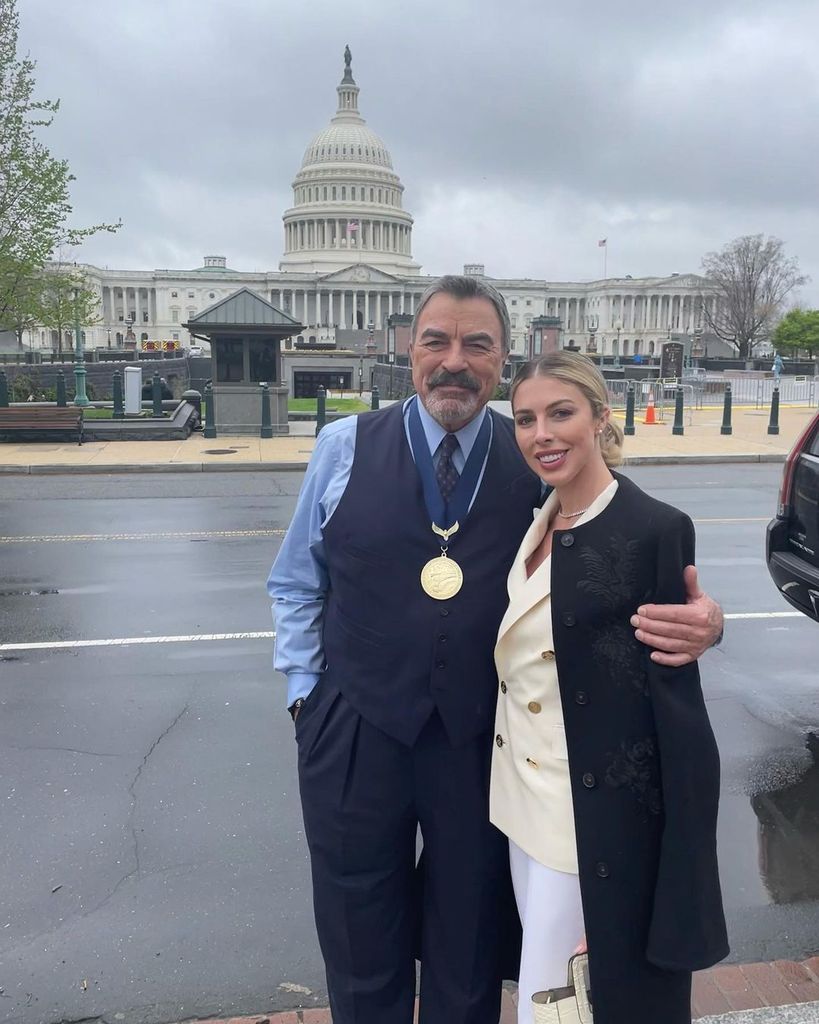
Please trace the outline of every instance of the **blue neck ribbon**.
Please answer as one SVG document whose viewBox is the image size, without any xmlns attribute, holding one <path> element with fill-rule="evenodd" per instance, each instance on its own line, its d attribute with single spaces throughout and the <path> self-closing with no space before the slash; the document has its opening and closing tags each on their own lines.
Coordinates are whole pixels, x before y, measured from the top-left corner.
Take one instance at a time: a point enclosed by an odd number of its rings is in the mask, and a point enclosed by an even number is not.
<svg viewBox="0 0 819 1024">
<path fill-rule="evenodd" d="M 409 412 L 409 430 L 415 462 L 421 479 L 426 508 L 434 525 L 447 530 L 455 523 L 463 524 L 468 513 L 488 450 L 491 428 L 489 414 L 485 415 L 477 437 L 449 502 L 444 502 L 437 483 L 433 461 L 417 407 L 417 396 L 411 404 Z"/>
</svg>

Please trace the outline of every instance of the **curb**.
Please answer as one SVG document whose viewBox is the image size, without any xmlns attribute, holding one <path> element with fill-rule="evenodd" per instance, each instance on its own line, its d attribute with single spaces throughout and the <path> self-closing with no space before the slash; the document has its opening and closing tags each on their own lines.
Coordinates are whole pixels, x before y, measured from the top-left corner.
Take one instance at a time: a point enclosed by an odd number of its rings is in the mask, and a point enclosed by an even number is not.
<svg viewBox="0 0 819 1024">
<path fill-rule="evenodd" d="M 0 475 L 72 475 L 87 474 L 92 475 L 154 473 L 249 472 L 261 472 L 306 471 L 308 462 L 297 462 L 194 463 L 100 464 L 77 465 L 65 464 L 16 465 L 0 465 Z"/>
<path fill-rule="evenodd" d="M 41 475 L 167 473 L 234 472 L 304 472 L 308 467 L 307 461 L 294 462 L 171 463 L 119 464 L 76 464 L 0 465 L 0 475 Z M 624 459 L 623 465 L 738 464 L 758 463 L 784 463 L 787 457 L 784 453 L 750 453 L 730 455 L 712 454 L 631 456 Z"/>
</svg>

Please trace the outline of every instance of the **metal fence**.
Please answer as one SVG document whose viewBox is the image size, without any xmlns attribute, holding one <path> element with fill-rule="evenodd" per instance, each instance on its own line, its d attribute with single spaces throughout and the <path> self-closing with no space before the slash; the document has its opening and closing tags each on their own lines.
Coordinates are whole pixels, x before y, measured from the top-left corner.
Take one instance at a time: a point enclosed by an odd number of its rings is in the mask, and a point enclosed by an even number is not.
<svg viewBox="0 0 819 1024">
<path fill-rule="evenodd" d="M 751 406 L 756 409 L 769 408 L 776 382 L 772 377 L 749 378 L 698 375 L 679 379 L 634 380 L 635 410 L 643 410 L 652 395 L 658 417 L 663 418 L 668 406 L 672 416 L 678 385 L 683 387 L 685 408 L 689 410 L 723 406 L 727 383 L 731 385 L 733 404 Z M 819 382 L 816 376 L 781 377 L 779 384 L 780 405 L 815 407 L 819 401 Z M 611 407 L 624 410 L 629 381 L 610 379 L 607 383 Z"/>
</svg>

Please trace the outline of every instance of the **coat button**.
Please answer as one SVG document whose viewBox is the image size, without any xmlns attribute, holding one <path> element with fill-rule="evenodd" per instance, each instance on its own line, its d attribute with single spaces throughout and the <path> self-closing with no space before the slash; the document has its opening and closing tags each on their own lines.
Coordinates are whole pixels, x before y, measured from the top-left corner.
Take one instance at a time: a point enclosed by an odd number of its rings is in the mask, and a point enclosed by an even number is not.
<svg viewBox="0 0 819 1024">
<path fill-rule="evenodd" d="M 500 688 L 502 693 L 505 694 L 507 691 L 507 686 L 505 682 L 506 681 L 501 680 L 500 683 Z"/>
<path fill-rule="evenodd" d="M 598 877 L 605 878 L 609 877 L 610 873 L 609 866 L 604 862 L 598 862 L 595 867 L 595 871 Z"/>
<path fill-rule="evenodd" d="M 588 704 L 588 697 L 585 691 L 576 691 L 574 699 L 578 705 L 584 705 Z"/>
<path fill-rule="evenodd" d="M 566 533 L 561 536 L 560 542 L 562 546 L 567 548 L 572 546 L 575 541 L 574 536 L 570 533 Z"/>
<path fill-rule="evenodd" d="M 564 613 L 562 617 L 562 621 L 565 626 L 570 627 L 574 626 L 576 622 L 575 614 L 570 613 Z"/>
<path fill-rule="evenodd" d="M 500 748 L 504 745 L 504 741 L 501 735 L 497 734 L 495 738 L 496 745 Z"/>
<path fill-rule="evenodd" d="M 450 614 L 448 609 L 446 608 L 442 608 L 440 612 L 441 617 L 446 617 Z"/>
<path fill-rule="evenodd" d="M 530 766 L 536 769 L 539 767 L 537 761 L 529 757 L 526 758 L 526 763 Z"/>
<path fill-rule="evenodd" d="M 596 784 L 596 779 L 593 773 L 588 772 L 583 774 L 582 779 L 583 786 L 589 789 L 595 788 Z"/>
<path fill-rule="evenodd" d="M 533 714 L 539 714 L 542 710 L 540 702 L 534 701 L 530 701 L 528 704 L 528 710 Z"/>
<path fill-rule="evenodd" d="M 555 659 L 554 651 L 549 650 L 541 652 L 541 658 L 544 660 L 551 661 Z"/>
<path fill-rule="evenodd" d="M 443 643 L 447 642 L 449 636 L 442 634 L 438 636 L 439 642 Z"/>
<path fill-rule="evenodd" d="M 442 660 L 440 660 L 436 662 L 436 668 L 439 669 L 443 669 L 445 668 L 447 663 Z"/>
</svg>

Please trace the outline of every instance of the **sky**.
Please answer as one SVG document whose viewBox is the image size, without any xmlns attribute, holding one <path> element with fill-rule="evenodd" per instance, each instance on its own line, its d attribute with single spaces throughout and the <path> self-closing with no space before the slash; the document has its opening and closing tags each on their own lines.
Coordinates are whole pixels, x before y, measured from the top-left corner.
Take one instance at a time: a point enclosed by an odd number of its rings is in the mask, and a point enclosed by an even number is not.
<svg viewBox="0 0 819 1024">
<path fill-rule="evenodd" d="M 464 263 L 484 263 L 488 276 L 580 281 L 603 276 L 601 238 L 608 239 L 607 276 L 698 273 L 703 255 L 744 234 L 775 235 L 812 279 L 794 298 L 819 306 L 819 63 L 815 58 L 819 16 L 817 0 L 693 0 L 678 5 L 649 0 L 433 0 L 343 0 L 59 0 L 19 0 L 21 50 L 37 61 L 37 95 L 62 101 L 57 117 L 43 136 L 53 155 L 67 159 L 75 177 L 72 196 L 76 226 L 122 219 L 120 232 L 90 238 L 74 258 L 103 267 L 134 270 L 198 268 L 204 255 L 224 255 L 236 271 L 276 270 L 283 251 L 282 212 L 293 202 L 291 185 L 307 146 L 335 113 L 345 43 L 350 45 L 361 113 L 386 144 L 405 188 L 404 207 L 414 216 L 413 255 L 427 274 L 460 272 Z"/>
</svg>

